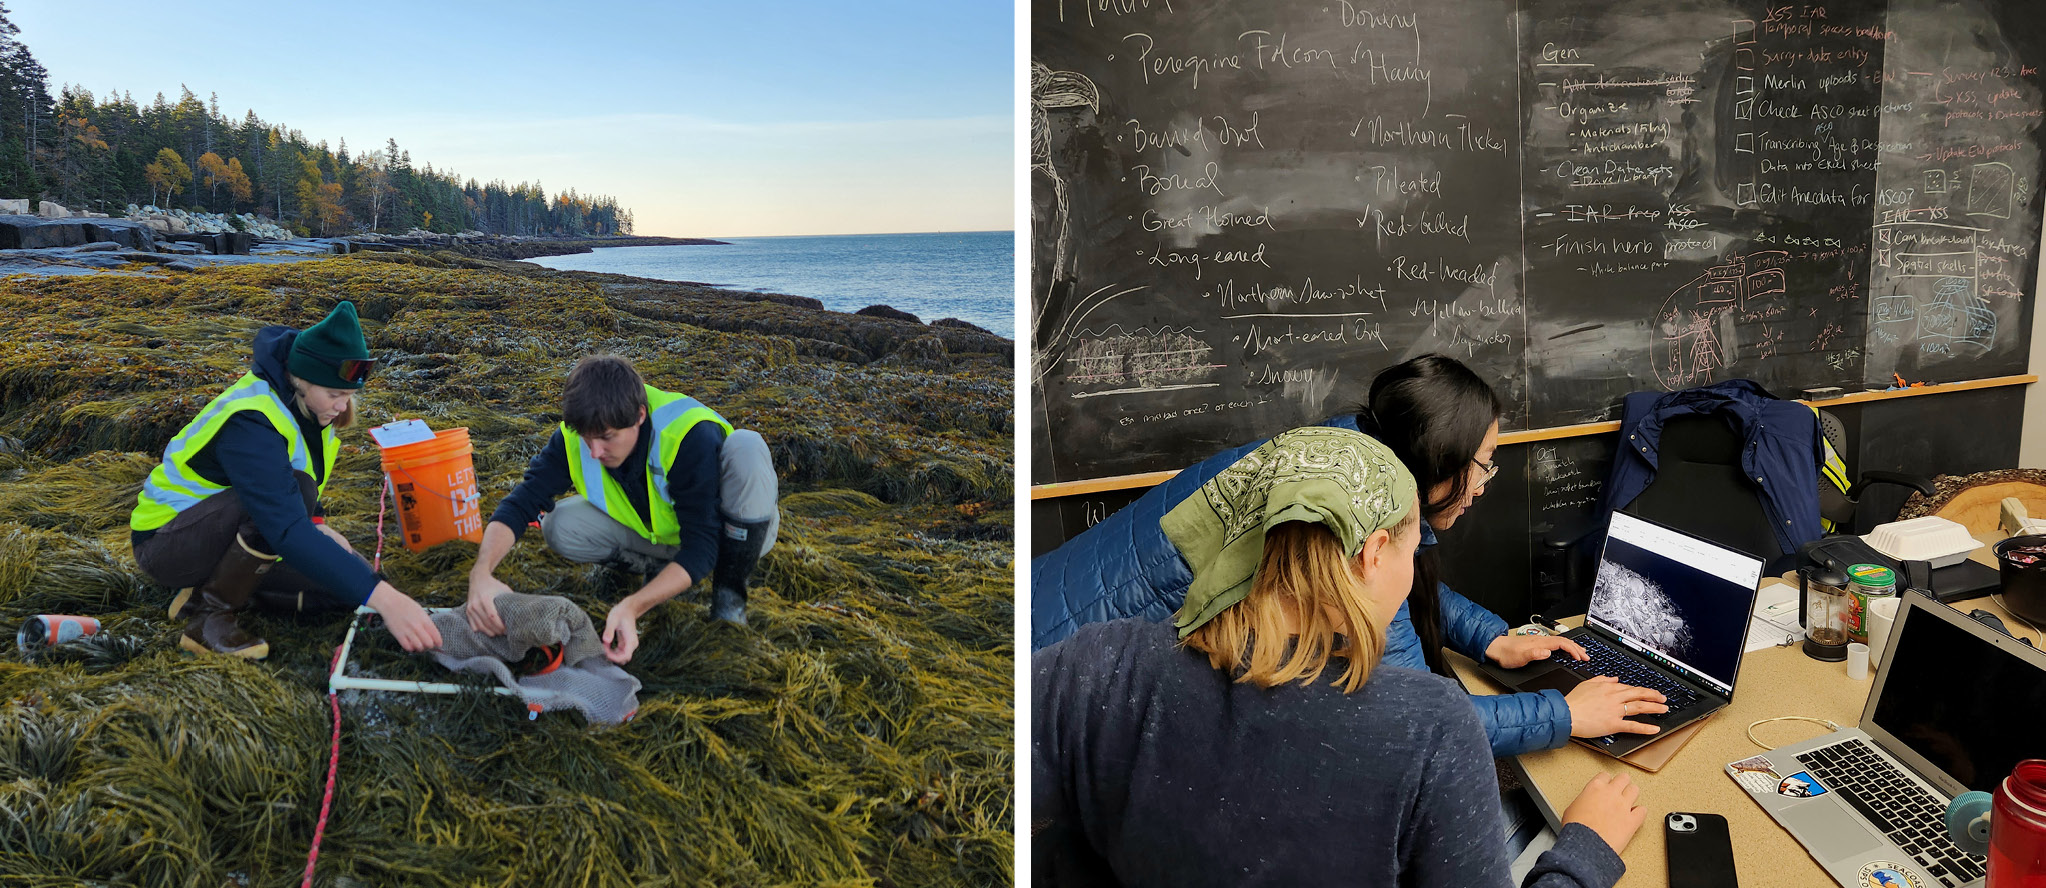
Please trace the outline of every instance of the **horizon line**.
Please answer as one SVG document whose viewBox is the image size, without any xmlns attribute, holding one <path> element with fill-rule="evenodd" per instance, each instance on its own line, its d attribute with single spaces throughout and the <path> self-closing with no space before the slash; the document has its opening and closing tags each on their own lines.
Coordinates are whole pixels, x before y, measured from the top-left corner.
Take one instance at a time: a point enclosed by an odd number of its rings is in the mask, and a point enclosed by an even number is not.
<svg viewBox="0 0 2046 888">
<path fill-rule="evenodd" d="M 1005 233 L 1013 235 L 1017 229 L 973 229 L 875 232 L 832 232 L 766 235 L 744 234 L 698 235 L 643 234 L 636 232 L 629 237 L 660 237 L 705 239 L 740 238 L 803 237 L 889 235 Z"/>
</svg>

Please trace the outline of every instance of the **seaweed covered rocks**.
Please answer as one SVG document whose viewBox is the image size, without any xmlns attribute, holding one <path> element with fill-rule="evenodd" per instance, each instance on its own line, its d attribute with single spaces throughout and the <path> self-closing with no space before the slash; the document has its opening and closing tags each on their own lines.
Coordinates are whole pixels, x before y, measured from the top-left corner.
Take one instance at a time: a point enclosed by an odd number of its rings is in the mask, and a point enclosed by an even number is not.
<svg viewBox="0 0 2046 888">
<path fill-rule="evenodd" d="M 282 884 L 297 879 L 320 808 L 330 729 L 324 679 L 342 619 L 249 618 L 277 650 L 264 664 L 182 656 L 163 608 L 173 593 L 144 579 L 128 551 L 127 510 L 165 443 L 247 361 L 250 335 L 263 323 L 312 324 L 340 299 L 354 300 L 382 367 L 326 495 L 333 525 L 366 554 L 378 548 L 379 459 L 361 426 L 418 416 L 437 428 L 468 427 L 485 508 L 512 488 L 556 417 L 560 380 L 579 356 L 599 351 L 628 355 L 651 382 L 689 390 L 768 439 L 782 482 L 783 529 L 756 576 L 750 630 L 707 620 L 705 595 L 693 592 L 648 614 L 631 670 L 644 684 L 640 714 L 620 727 L 593 729 L 571 712 L 531 720 L 501 697 L 343 692 L 339 780 L 315 880 L 322 885 L 870 884 L 977 885 L 1006 881 L 1011 855 L 1012 422 L 1009 341 L 974 331 L 868 319 L 706 288 L 476 260 L 473 268 L 373 262 L 363 255 L 290 264 L 212 268 L 173 275 L 0 279 L 0 554 L 0 625 L 48 611 L 99 616 L 101 634 L 33 658 L 0 658 L 0 882 L 82 880 L 144 885 Z M 596 615 L 639 578 L 565 562 L 538 546 L 519 546 L 497 573 L 519 591 L 564 595 Z M 460 542 L 410 554 L 390 525 L 382 547 L 385 571 L 430 606 L 460 605 L 475 546 Z M 358 639 L 358 674 L 443 681 L 447 674 L 372 631 Z"/>
</svg>

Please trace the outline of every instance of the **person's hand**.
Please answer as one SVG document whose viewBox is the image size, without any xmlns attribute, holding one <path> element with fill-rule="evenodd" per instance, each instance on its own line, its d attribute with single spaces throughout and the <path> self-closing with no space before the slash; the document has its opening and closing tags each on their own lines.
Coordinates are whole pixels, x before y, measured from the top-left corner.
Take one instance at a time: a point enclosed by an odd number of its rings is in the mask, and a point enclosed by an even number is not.
<svg viewBox="0 0 2046 888">
<path fill-rule="evenodd" d="M 638 609 L 628 601 L 622 601 L 612 607 L 607 616 L 601 638 L 605 646 L 604 651 L 606 658 L 614 663 L 622 665 L 630 660 L 639 643 L 636 621 L 639 615 Z"/>
<path fill-rule="evenodd" d="M 354 551 L 352 544 L 346 537 L 325 523 L 319 523 L 314 525 L 320 532 L 350 552 Z"/>
<path fill-rule="evenodd" d="M 1628 716 L 1668 712 L 1665 696 L 1655 690 L 1622 684 L 1612 676 L 1596 676 L 1579 684 L 1565 696 L 1571 716 L 1571 735 L 1575 737 L 1598 737 L 1616 733 L 1654 734 L 1660 731 L 1659 726 L 1627 720 Z"/>
<path fill-rule="evenodd" d="M 1627 774 L 1601 773 L 1592 778 L 1561 815 L 1564 824 L 1579 823 L 1591 829 L 1612 848 L 1616 855 L 1622 854 L 1645 820 L 1645 809 L 1635 804 L 1639 795 L 1639 787 L 1633 784 Z"/>
<path fill-rule="evenodd" d="M 502 636 L 506 631 L 502 620 L 495 607 L 494 601 L 498 595 L 512 591 L 506 584 L 489 574 L 471 574 L 468 597 L 464 606 L 464 612 L 471 629 L 486 636 Z"/>
<path fill-rule="evenodd" d="M 1546 635 L 1537 636 L 1515 635 L 1505 635 L 1494 639 L 1485 649 L 1484 655 L 1502 668 L 1515 669 L 1536 661 L 1548 658 L 1553 651 L 1562 650 L 1578 661 L 1588 660 L 1588 656 L 1579 644 L 1568 638 Z"/>
<path fill-rule="evenodd" d="M 366 604 L 380 614 L 389 630 L 407 653 L 437 649 L 441 646 L 442 640 L 437 628 L 422 606 L 387 582 L 379 582 Z"/>
</svg>

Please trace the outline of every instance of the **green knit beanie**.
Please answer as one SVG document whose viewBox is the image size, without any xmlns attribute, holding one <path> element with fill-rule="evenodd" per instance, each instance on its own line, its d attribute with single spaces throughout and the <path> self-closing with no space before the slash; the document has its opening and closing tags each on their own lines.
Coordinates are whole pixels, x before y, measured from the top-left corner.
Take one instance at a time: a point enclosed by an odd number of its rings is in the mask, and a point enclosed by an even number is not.
<svg viewBox="0 0 2046 888">
<path fill-rule="evenodd" d="M 340 376 L 339 367 L 343 361 L 371 358 L 352 302 L 342 301 L 323 320 L 298 334 L 291 347 L 287 363 L 289 372 L 311 384 L 335 389 L 358 389 L 363 384 L 359 381 L 352 382 Z"/>
</svg>

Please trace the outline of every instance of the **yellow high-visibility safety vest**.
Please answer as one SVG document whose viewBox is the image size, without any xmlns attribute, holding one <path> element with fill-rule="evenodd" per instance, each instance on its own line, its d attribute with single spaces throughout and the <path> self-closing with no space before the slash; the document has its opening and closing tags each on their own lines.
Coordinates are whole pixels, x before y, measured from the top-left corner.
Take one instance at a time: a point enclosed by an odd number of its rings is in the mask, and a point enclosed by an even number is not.
<svg viewBox="0 0 2046 888">
<path fill-rule="evenodd" d="M 312 474 L 309 448 L 295 418 L 276 390 L 267 382 L 248 372 L 205 406 L 170 442 L 160 465 L 153 469 L 144 483 L 130 521 L 132 531 L 153 531 L 170 522 L 177 514 L 228 488 L 213 483 L 192 470 L 189 463 L 212 439 L 234 413 L 249 410 L 260 412 L 287 441 L 292 469 Z M 333 428 L 322 429 L 324 470 L 318 475 L 317 490 L 321 495 L 333 473 L 339 441 Z"/>
<path fill-rule="evenodd" d="M 698 422 L 713 421 L 729 435 L 735 430 L 731 423 L 711 409 L 686 395 L 662 391 L 648 384 L 646 389 L 653 439 L 647 446 L 648 462 L 646 476 L 649 509 L 653 527 L 648 529 L 619 484 L 593 455 L 583 438 L 563 423 L 561 431 L 565 445 L 574 449 L 567 462 L 576 493 L 640 536 L 662 546 L 679 544 L 679 526 L 666 477 L 684 438 Z M 600 484 L 592 487 L 590 478 L 602 479 Z"/>
</svg>

